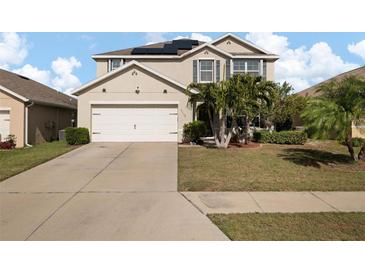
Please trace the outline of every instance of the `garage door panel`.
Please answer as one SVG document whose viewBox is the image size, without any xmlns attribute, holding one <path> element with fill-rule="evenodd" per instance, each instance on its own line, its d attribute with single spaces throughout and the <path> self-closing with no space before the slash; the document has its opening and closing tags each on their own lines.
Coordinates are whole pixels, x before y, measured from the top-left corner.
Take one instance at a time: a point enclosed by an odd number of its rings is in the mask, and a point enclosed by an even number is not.
<svg viewBox="0 0 365 274">
<path fill-rule="evenodd" d="M 92 140 L 95 142 L 165 142 L 177 142 L 177 107 L 158 107 L 153 105 L 148 107 L 130 106 L 97 107 L 92 109 Z"/>
</svg>

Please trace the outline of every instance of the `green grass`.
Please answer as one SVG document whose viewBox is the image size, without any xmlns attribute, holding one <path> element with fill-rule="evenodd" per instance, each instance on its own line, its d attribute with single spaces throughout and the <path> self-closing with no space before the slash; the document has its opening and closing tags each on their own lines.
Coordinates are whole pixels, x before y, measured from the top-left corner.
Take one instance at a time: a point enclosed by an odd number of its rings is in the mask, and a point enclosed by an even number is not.
<svg viewBox="0 0 365 274">
<path fill-rule="evenodd" d="M 345 147 L 334 141 L 318 141 L 303 145 L 282 145 L 266 144 L 259 148 L 241 148 L 219 149 L 200 147 L 179 147 L 179 191 L 311 191 L 365 191 L 365 163 L 356 163 L 352 162 Z"/>
<path fill-rule="evenodd" d="M 232 240 L 298 240 L 296 241 L 309 240 L 365 240 L 365 213 L 250 213 L 248 214 L 212 214 L 207 216 Z"/>
<path fill-rule="evenodd" d="M 74 149 L 77 147 L 68 145 L 64 142 L 57 141 L 49 143 L 45 143 L 28 148 L 21 148 L 12 150 L 0 151 L 0 181 L 15 175 L 38 165 L 56 157 Z"/>
</svg>

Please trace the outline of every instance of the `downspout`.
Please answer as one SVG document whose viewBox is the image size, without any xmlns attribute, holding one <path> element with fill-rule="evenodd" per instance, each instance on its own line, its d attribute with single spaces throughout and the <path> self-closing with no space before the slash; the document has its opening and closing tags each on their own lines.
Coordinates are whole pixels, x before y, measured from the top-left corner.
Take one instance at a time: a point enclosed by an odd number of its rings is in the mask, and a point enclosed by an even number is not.
<svg viewBox="0 0 365 274">
<path fill-rule="evenodd" d="M 31 102 L 30 104 L 25 107 L 25 146 L 30 147 L 32 147 L 32 145 L 28 144 L 28 109 L 34 105 L 34 102 Z"/>
</svg>

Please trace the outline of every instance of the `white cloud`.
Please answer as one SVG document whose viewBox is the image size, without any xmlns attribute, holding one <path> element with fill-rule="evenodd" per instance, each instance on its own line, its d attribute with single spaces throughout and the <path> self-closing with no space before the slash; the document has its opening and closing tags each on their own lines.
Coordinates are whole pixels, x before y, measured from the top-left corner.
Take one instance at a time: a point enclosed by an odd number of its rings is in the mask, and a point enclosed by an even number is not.
<svg viewBox="0 0 365 274">
<path fill-rule="evenodd" d="M 164 41 L 166 41 L 166 37 L 165 39 L 164 34 L 166 33 L 162 32 L 148 32 L 145 34 L 145 38 L 147 42 L 147 45 L 156 43 Z"/>
<path fill-rule="evenodd" d="M 60 90 L 66 93 L 82 85 L 77 76 L 73 74 L 74 69 L 81 67 L 82 63 L 74 57 L 66 58 L 59 57 L 52 62 L 52 70 L 56 76 L 51 80 L 51 83 L 55 89 Z"/>
<path fill-rule="evenodd" d="M 66 58 L 59 57 L 53 61 L 51 66 L 52 70 L 42 70 L 29 64 L 27 64 L 20 68 L 12 70 L 13 72 L 27 77 L 33 80 L 40 82 L 62 92 L 67 93 L 80 86 L 81 86 L 81 82 L 77 76 L 73 74 L 75 69 L 81 67 L 81 62 L 74 57 Z"/>
<path fill-rule="evenodd" d="M 361 42 L 349 44 L 347 48 L 349 52 L 359 56 L 363 59 L 365 60 L 365 40 L 362 40 Z"/>
<path fill-rule="evenodd" d="M 39 82 L 45 84 L 45 85 L 49 85 L 50 81 L 50 71 L 46 70 L 41 70 L 36 67 L 31 66 L 33 65 L 27 64 L 22 67 L 23 68 L 15 69 L 12 71 L 16 73 L 22 75 Z"/>
<path fill-rule="evenodd" d="M 210 36 L 204 35 L 200 33 L 191 33 L 191 35 L 189 36 L 178 36 L 173 39 L 189 39 L 198 40 L 204 42 L 211 42 L 213 40 Z"/>
<path fill-rule="evenodd" d="M 5 69 L 12 65 L 18 65 L 22 63 L 28 54 L 28 45 L 27 40 L 16 33 L 0 33 L 0 67 L 5 68 Z"/>
<path fill-rule="evenodd" d="M 286 81 L 293 85 L 295 91 L 300 91 L 303 89 L 341 73 L 358 67 L 360 65 L 346 62 L 339 56 L 334 53 L 329 45 L 325 42 L 320 42 L 316 43 L 310 48 L 303 46 L 296 48 L 290 48 L 288 39 L 287 37 L 271 33 L 250 33 L 246 35 L 246 39 L 251 41 L 261 47 L 280 55 L 280 59 L 275 62 L 275 79 L 281 82 Z"/>
<path fill-rule="evenodd" d="M 287 50 L 289 44 L 288 42 L 288 38 L 284 36 L 280 36 L 272 33 L 263 33 L 258 32 L 254 33 L 249 33 L 245 36 L 246 40 L 252 41 L 257 45 L 264 48 L 266 50 L 276 54 L 280 54 Z"/>
</svg>

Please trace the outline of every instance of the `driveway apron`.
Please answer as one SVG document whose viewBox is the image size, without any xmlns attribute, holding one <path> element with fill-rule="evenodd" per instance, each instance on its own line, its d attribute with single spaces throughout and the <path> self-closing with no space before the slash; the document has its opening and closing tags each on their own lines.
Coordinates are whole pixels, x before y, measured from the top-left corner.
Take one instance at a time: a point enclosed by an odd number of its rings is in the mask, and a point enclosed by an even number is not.
<svg viewBox="0 0 365 274">
<path fill-rule="evenodd" d="M 177 144 L 173 143 L 91 143 L 32 169 L 10 178 L 0 183 L 0 240 L 227 240 L 226 236 L 203 214 L 183 197 L 177 190 Z"/>
</svg>

